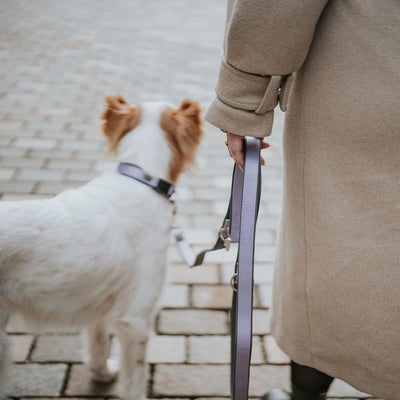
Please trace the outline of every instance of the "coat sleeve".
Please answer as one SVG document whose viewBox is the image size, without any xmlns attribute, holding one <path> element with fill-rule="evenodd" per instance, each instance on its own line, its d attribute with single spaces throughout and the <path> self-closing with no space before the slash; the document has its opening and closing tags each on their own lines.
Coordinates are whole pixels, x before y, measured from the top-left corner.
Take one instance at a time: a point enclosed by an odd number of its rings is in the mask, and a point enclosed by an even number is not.
<svg viewBox="0 0 400 400">
<path fill-rule="evenodd" d="M 328 0 L 228 0 L 228 5 L 224 45 L 224 54 L 220 67 L 216 90 L 216 97 L 206 112 L 205 119 L 220 129 L 240 135 L 260 137 L 268 136 L 271 132 L 273 120 L 273 111 L 279 102 L 282 110 L 286 111 L 288 98 L 295 71 L 301 67 L 308 53 L 319 18 Z"/>
</svg>

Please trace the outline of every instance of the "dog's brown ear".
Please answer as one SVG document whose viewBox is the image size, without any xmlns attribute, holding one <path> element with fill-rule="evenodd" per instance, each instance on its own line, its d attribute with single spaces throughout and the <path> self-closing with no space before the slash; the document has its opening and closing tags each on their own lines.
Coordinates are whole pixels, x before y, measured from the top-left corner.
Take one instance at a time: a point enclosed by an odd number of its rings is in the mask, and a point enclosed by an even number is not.
<svg viewBox="0 0 400 400">
<path fill-rule="evenodd" d="M 139 124 L 141 116 L 141 106 L 131 106 L 120 96 L 106 97 L 106 107 L 101 117 L 104 121 L 103 126 L 103 132 L 109 143 L 109 149 L 111 152 L 115 152 L 121 139 L 128 133 L 131 131 Z"/>
<path fill-rule="evenodd" d="M 201 108 L 197 102 L 190 100 L 184 100 L 177 110 L 169 109 L 164 112 L 161 118 L 161 126 L 166 134 L 167 140 L 173 154 L 173 157 L 170 165 L 169 178 L 174 184 L 179 175 L 189 166 L 194 162 L 195 154 L 203 133 L 201 114 Z"/>
<path fill-rule="evenodd" d="M 196 124 L 200 124 L 201 122 L 201 109 L 199 105 L 196 101 L 185 99 L 181 104 L 179 110 L 178 108 L 177 113 L 190 120 L 194 123 Z"/>
</svg>

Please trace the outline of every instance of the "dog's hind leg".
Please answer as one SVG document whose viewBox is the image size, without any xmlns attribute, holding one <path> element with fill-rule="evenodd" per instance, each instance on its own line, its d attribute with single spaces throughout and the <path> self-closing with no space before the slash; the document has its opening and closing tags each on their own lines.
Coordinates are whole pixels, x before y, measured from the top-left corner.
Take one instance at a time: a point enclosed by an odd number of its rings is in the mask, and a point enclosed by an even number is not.
<svg viewBox="0 0 400 400">
<path fill-rule="evenodd" d="M 147 376 L 147 367 L 145 361 L 146 351 L 149 333 L 150 322 L 147 318 L 141 317 L 125 317 L 116 324 L 116 332 L 121 344 L 121 366 L 120 371 L 123 387 L 125 400 L 142 400 L 146 399 Z"/>
<path fill-rule="evenodd" d="M 107 362 L 110 355 L 111 341 L 105 322 L 99 322 L 88 328 L 87 332 L 88 338 L 89 361 L 92 379 L 97 381 L 110 382 L 116 379 L 117 375 L 117 371 L 111 371 Z"/>
</svg>

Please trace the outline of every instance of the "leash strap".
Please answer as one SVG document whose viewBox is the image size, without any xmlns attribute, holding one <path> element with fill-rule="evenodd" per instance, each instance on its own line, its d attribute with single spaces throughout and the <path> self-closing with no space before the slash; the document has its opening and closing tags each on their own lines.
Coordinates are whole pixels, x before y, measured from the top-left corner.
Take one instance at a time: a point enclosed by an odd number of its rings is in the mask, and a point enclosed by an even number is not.
<svg viewBox="0 0 400 400">
<path fill-rule="evenodd" d="M 190 267 L 199 266 L 203 261 L 206 253 L 224 248 L 228 251 L 230 243 L 239 243 L 234 275 L 231 282 L 234 291 L 232 300 L 231 319 L 231 400 L 247 400 L 248 396 L 250 364 L 252 340 L 253 283 L 255 232 L 261 192 L 260 142 L 258 138 L 246 137 L 244 143 L 244 172 L 235 164 L 233 172 L 231 195 L 227 212 L 215 243 L 213 247 L 206 249 L 195 255 L 192 249 L 181 232 L 175 234 L 176 243 L 183 259 Z"/>
<path fill-rule="evenodd" d="M 235 272 L 233 280 L 234 289 L 231 313 L 231 400 L 248 400 L 249 379 L 252 339 L 253 290 L 254 260 L 255 234 L 260 198 L 261 188 L 260 141 L 256 138 L 246 138 L 246 147 L 244 153 L 245 161 L 241 199 L 241 204 L 238 253 L 235 265 Z"/>
<path fill-rule="evenodd" d="M 118 167 L 118 170 L 121 174 L 132 178 L 143 183 L 168 199 L 171 197 L 175 190 L 174 186 L 170 183 L 162 179 L 153 176 L 149 174 L 144 170 L 140 167 L 134 164 L 126 163 L 121 162 Z"/>
</svg>

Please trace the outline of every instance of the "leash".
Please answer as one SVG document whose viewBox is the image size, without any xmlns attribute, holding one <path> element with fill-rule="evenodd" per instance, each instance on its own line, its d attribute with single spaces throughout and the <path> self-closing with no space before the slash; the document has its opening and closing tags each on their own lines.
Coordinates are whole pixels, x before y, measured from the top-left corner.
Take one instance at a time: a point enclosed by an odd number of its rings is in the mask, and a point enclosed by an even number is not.
<svg viewBox="0 0 400 400">
<path fill-rule="evenodd" d="M 227 212 L 215 243 L 213 247 L 206 249 L 195 255 L 192 249 L 181 232 L 175 234 L 176 243 L 183 259 L 190 267 L 199 266 L 203 261 L 206 253 L 224 248 L 229 251 L 230 243 L 239 243 L 237 257 L 235 264 L 235 270 L 231 280 L 231 285 L 233 289 L 233 294 L 231 314 L 231 400 L 248 400 L 248 394 L 252 338 L 253 288 L 255 233 L 261 190 L 260 139 L 246 137 L 244 143 L 244 172 L 235 164 L 233 172 L 231 195 Z"/>
<path fill-rule="evenodd" d="M 202 265 L 206 253 L 224 248 L 229 251 L 230 243 L 238 243 L 238 251 L 231 283 L 233 290 L 231 317 L 231 400 L 248 400 L 248 395 L 252 337 L 253 289 L 255 233 L 261 191 L 260 139 L 251 137 L 245 137 L 243 149 L 244 157 L 244 168 L 243 172 L 236 164 L 234 165 L 229 205 L 216 241 L 213 247 L 205 249 L 196 255 L 182 233 L 178 232 L 174 235 L 179 252 L 186 263 L 191 267 Z M 118 169 L 120 173 L 139 181 L 147 185 L 168 199 L 175 192 L 172 184 L 161 179 L 153 177 L 141 168 L 133 164 L 125 163 L 120 163 Z"/>
<path fill-rule="evenodd" d="M 231 399 L 236 400 L 248 400 L 248 395 L 252 337 L 253 291 L 255 232 L 260 199 L 261 189 L 260 146 L 260 140 L 256 138 L 247 139 L 244 153 L 245 163 L 241 196 L 241 205 L 238 252 L 233 279 L 233 283 L 236 287 L 233 293 L 231 316 Z"/>
</svg>

